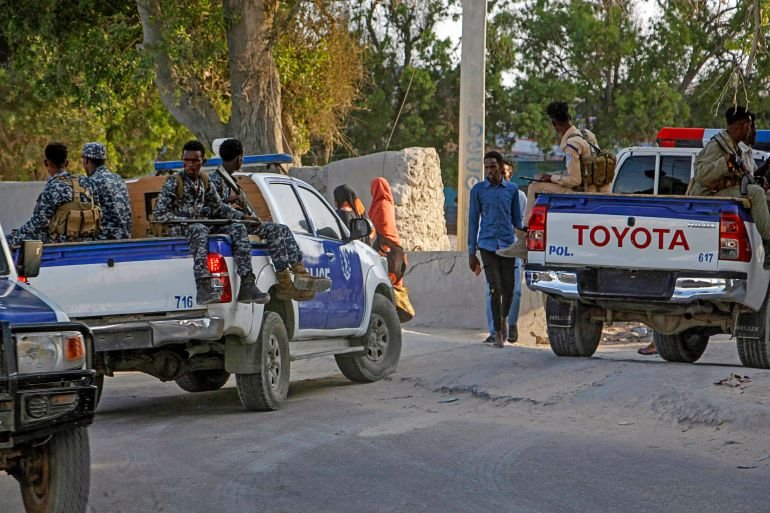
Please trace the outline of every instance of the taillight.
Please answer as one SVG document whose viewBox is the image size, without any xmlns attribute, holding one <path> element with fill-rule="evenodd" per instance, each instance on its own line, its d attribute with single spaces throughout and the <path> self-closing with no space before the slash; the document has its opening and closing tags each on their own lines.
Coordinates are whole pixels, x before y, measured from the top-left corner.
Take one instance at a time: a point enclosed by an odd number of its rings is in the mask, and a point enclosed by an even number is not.
<svg viewBox="0 0 770 513">
<path fill-rule="evenodd" d="M 222 292 L 219 303 L 230 303 L 232 300 L 232 289 L 225 257 L 217 253 L 209 253 L 207 258 L 208 268 L 212 278 L 219 281 L 221 285 Z"/>
<path fill-rule="evenodd" d="M 751 261 L 752 255 L 751 247 L 747 232 L 743 221 L 736 212 L 728 212 L 722 211 L 720 219 L 720 245 L 719 258 L 723 260 L 728 260 L 748 262 Z"/>
<path fill-rule="evenodd" d="M 543 204 L 539 204 L 534 206 L 530 215 L 528 228 L 527 241 L 527 247 L 529 251 L 545 251 L 546 237 L 547 205 Z"/>
</svg>

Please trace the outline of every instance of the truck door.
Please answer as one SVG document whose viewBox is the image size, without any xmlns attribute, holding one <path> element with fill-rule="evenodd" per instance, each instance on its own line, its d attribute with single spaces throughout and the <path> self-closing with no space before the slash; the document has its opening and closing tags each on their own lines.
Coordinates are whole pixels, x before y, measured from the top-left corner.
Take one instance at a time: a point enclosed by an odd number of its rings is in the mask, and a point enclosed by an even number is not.
<svg viewBox="0 0 770 513">
<path fill-rule="evenodd" d="M 328 260 L 329 276 L 332 281 L 332 287 L 327 293 L 328 311 L 325 329 L 355 328 L 359 326 L 363 317 L 364 295 L 362 269 L 360 259 L 354 245 L 346 241 L 339 219 L 324 200 L 315 191 L 301 185 L 297 187 L 300 197 L 313 224 L 317 239 L 323 246 L 324 254 Z"/>
<path fill-rule="evenodd" d="M 329 258 L 326 254 L 323 242 L 316 237 L 312 227 L 296 195 L 292 184 L 287 182 L 270 182 L 270 190 L 280 211 L 281 221 L 291 229 L 303 254 L 303 261 L 307 269 L 315 275 L 325 275 L 329 273 Z M 312 300 L 297 302 L 299 315 L 298 329 L 324 329 L 328 312 L 328 291 L 316 294 Z"/>
</svg>

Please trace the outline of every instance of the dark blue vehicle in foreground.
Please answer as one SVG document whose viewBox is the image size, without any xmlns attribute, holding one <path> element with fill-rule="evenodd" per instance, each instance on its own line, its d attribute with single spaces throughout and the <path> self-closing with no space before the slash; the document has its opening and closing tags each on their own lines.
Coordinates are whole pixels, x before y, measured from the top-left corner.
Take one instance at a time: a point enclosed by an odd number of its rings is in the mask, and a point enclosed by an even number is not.
<svg viewBox="0 0 770 513">
<path fill-rule="evenodd" d="M 26 278 L 36 276 L 39 268 L 42 243 L 27 241 L 19 253 L 19 265 L 14 265 L 0 229 L 0 384 L 0 468 L 19 481 L 25 509 L 29 513 L 82 513 L 86 511 L 90 479 L 90 457 L 87 427 L 92 422 L 97 396 L 97 387 L 93 385 L 95 373 L 92 369 L 92 339 L 86 325 L 70 322 L 66 315 L 48 299 L 26 283 Z"/>
</svg>

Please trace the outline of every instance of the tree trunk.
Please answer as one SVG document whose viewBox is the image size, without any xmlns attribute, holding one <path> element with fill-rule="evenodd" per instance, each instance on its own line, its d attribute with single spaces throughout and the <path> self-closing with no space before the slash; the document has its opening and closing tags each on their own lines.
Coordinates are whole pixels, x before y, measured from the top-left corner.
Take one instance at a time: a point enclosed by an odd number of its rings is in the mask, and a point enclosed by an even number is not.
<svg viewBox="0 0 770 513">
<path fill-rule="evenodd" d="M 164 104 L 177 121 L 190 129 L 201 141 L 210 146 L 214 138 L 221 137 L 224 127 L 212 103 L 203 90 L 200 83 L 188 83 L 182 88 L 174 78 L 172 63 L 164 47 L 164 31 L 161 22 L 163 18 L 159 0 L 137 0 L 137 5 L 142 24 L 144 37 L 143 47 L 151 56 L 155 65 L 156 74 L 155 81 Z"/>
<path fill-rule="evenodd" d="M 164 45 L 166 34 L 159 0 L 136 0 L 144 35 L 144 49 L 152 56 L 156 73 L 156 81 L 163 103 L 176 120 L 190 129 L 201 141 L 210 146 L 214 139 L 222 137 L 235 137 L 241 139 L 246 153 L 281 153 L 284 149 L 281 122 L 281 90 L 277 67 L 271 50 L 275 43 L 274 19 L 279 0 L 225 0 L 223 6 L 226 19 L 232 104 L 232 113 L 227 125 L 222 122 L 211 100 L 203 89 L 202 83 L 190 79 L 181 85 L 175 76 L 173 64 Z"/>
<path fill-rule="evenodd" d="M 224 0 L 225 15 L 228 22 L 227 37 L 229 49 L 229 61 L 232 101 L 232 114 L 227 126 L 227 135 L 238 137 L 242 142 L 246 153 L 280 153 L 284 151 L 281 121 L 281 91 L 278 72 L 272 53 L 275 33 L 273 24 L 278 4 L 277 0 Z"/>
</svg>

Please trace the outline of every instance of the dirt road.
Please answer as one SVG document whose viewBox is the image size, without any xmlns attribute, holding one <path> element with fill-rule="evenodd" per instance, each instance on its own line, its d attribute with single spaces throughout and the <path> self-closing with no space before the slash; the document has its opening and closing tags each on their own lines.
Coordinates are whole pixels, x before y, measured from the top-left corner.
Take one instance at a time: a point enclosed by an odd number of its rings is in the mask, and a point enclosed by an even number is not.
<svg viewBox="0 0 770 513">
<path fill-rule="evenodd" d="M 254 414 L 241 410 L 232 379 L 221 391 L 193 395 L 136 373 L 109 379 L 91 435 L 93 469 L 90 512 L 232 513 L 271 511 L 280 513 L 487 512 L 770 512 L 770 372 L 739 368 L 734 344 L 725 340 L 712 343 L 700 365 L 676 365 L 635 354 L 636 346 L 607 345 L 592 359 L 560 359 L 543 347 L 508 347 L 499 350 L 480 344 L 481 334 L 465 332 L 406 332 L 403 362 L 391 379 L 371 385 L 353 385 L 339 374 L 332 360 L 296 363 L 289 402 L 281 412 Z M 0 512 L 22 512 L 14 481 L 4 476 L 0 480 Z M 738 387 L 714 384 L 733 373 L 750 376 Z"/>
</svg>

